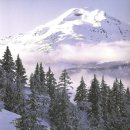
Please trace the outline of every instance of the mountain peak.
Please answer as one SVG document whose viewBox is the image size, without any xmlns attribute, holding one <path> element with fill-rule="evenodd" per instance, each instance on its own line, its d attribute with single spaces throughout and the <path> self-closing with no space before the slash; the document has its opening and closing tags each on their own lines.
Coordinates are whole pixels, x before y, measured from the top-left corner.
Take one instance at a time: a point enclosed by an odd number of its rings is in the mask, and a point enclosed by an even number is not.
<svg viewBox="0 0 130 130">
<path fill-rule="evenodd" d="M 101 26 L 100 22 L 106 19 L 105 14 L 105 12 L 98 9 L 93 10 L 88 8 L 74 8 L 70 9 L 63 14 L 59 17 L 53 21 L 51 23 L 47 24 L 47 26 L 53 23 L 53 25 L 56 24 L 61 24 L 68 21 L 72 21 L 72 19 L 74 23 L 74 21 L 77 22 L 75 21 L 79 22 L 83 22 L 81 23 L 88 22 L 86 23 L 90 24 L 95 27 Z"/>
<path fill-rule="evenodd" d="M 33 44 L 39 48 L 45 48 L 45 49 L 51 46 L 55 43 L 55 45 L 58 43 L 67 43 L 71 44 L 76 43 L 94 43 L 105 42 L 120 41 L 125 40 L 129 41 L 130 39 L 130 25 L 122 23 L 118 19 L 111 17 L 108 15 L 103 11 L 98 9 L 82 8 L 72 8 L 67 11 L 52 21 L 44 25 L 39 26 L 33 30 L 25 34 L 19 35 L 15 37 L 6 38 L 6 39 L 0 41 L 2 44 L 9 43 L 20 43 L 26 45 L 29 43 Z M 43 47 L 38 47 L 41 46 Z"/>
<path fill-rule="evenodd" d="M 70 14 L 78 18 L 79 17 L 82 22 L 86 22 L 93 25 L 95 27 L 101 26 L 100 22 L 106 19 L 106 15 L 105 12 L 98 9 L 93 10 L 88 8 L 82 9 L 84 8 L 74 8 L 72 14 Z"/>
</svg>

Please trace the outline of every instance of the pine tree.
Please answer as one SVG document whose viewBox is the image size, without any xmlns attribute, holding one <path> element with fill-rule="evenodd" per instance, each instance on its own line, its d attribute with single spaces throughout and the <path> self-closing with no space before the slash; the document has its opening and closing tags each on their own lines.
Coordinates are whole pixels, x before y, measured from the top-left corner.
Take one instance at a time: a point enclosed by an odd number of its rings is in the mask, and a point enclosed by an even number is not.
<svg viewBox="0 0 130 130">
<path fill-rule="evenodd" d="M 46 130 L 46 128 L 41 122 L 42 118 L 44 114 L 44 110 L 43 112 L 44 106 L 44 99 L 43 94 L 41 89 L 44 89 L 41 87 L 40 78 L 39 65 L 37 64 L 34 74 L 31 74 L 30 79 L 30 83 L 31 95 L 30 93 L 29 97 L 26 101 L 26 105 L 23 110 L 24 110 L 21 115 L 21 118 L 18 120 L 17 127 L 18 128 L 21 130 Z"/>
<path fill-rule="evenodd" d="M 15 71 L 16 69 L 15 82 L 16 86 L 15 91 L 16 95 L 15 93 L 15 100 L 14 101 L 16 105 L 15 106 L 15 112 L 19 114 L 21 114 L 24 108 L 23 109 L 24 105 L 24 93 L 23 93 L 27 78 L 26 77 L 26 72 L 24 68 L 21 60 L 18 54 L 17 59 L 15 62 Z"/>
<path fill-rule="evenodd" d="M 53 125 L 52 124 L 52 128 L 55 128 L 57 130 L 71 130 L 71 128 L 69 122 L 70 124 L 70 117 L 69 113 L 70 103 L 68 92 L 68 90 L 70 86 L 71 82 L 70 83 L 70 78 L 66 70 L 63 70 L 63 71 L 59 79 L 60 79 L 59 82 L 57 91 L 57 95 L 55 95 L 55 97 L 54 101 L 51 102 L 49 112 L 50 119 Z"/>
<path fill-rule="evenodd" d="M 85 108 L 84 104 L 86 103 L 87 99 L 87 92 L 86 85 L 82 76 L 80 83 L 81 84 L 77 87 L 76 94 L 74 100 L 74 102 L 75 100 L 77 104 L 80 109 L 80 110 L 84 110 Z"/>
<path fill-rule="evenodd" d="M 59 117 L 59 113 L 61 110 L 59 106 L 60 106 L 59 102 L 60 104 L 59 100 L 60 102 L 60 96 L 58 92 L 57 95 L 54 96 L 53 100 L 50 101 L 49 109 L 48 114 L 50 119 L 51 127 L 52 130 L 59 130 L 58 127 L 60 121 Z"/>
<path fill-rule="evenodd" d="M 6 51 L 4 53 L 2 61 L 2 66 L 6 73 L 7 79 L 8 77 L 11 81 L 15 81 L 14 80 L 15 71 L 14 73 L 15 68 L 15 65 L 13 60 L 12 55 L 10 51 L 8 46 L 7 45 Z"/>
<path fill-rule="evenodd" d="M 119 98 L 118 93 L 119 95 L 118 91 L 119 93 L 118 89 L 119 91 L 119 82 L 117 78 L 116 79 L 113 84 L 113 87 L 112 87 L 110 100 L 111 102 L 110 101 L 111 105 L 111 116 L 110 125 L 112 130 L 114 130 L 118 129 L 118 127 L 117 129 L 118 125 L 119 119 L 118 121 L 119 116 L 118 118 L 119 113 L 118 108 Z"/>
<path fill-rule="evenodd" d="M 69 90 L 70 87 L 71 89 L 71 83 L 72 83 L 70 78 L 66 70 L 63 70 L 61 75 L 59 79 L 59 84 L 60 88 L 66 88 L 64 89 Z"/>
<path fill-rule="evenodd" d="M 28 116 L 29 116 L 27 105 L 27 104 L 24 100 L 24 104 L 21 115 L 20 114 L 21 118 L 18 118 L 16 121 L 16 127 L 20 130 L 29 130 L 29 123 L 28 118 L 29 120 Z"/>
<path fill-rule="evenodd" d="M 69 113 L 70 113 L 70 105 L 69 94 L 68 92 L 71 87 L 72 89 L 71 84 L 72 83 L 70 78 L 66 70 L 63 70 L 59 79 L 59 85 L 58 83 L 59 87 L 59 91 L 61 92 L 60 99 L 59 103 L 60 101 L 60 107 L 59 105 L 60 109 L 59 114 L 60 114 L 59 116 L 60 122 L 59 126 L 60 130 L 62 128 L 63 130 L 67 130 L 65 129 L 69 130 L 71 129 L 70 126 L 70 119 L 71 117 Z"/>
<path fill-rule="evenodd" d="M 53 99 L 54 99 L 55 95 L 55 90 L 57 86 L 56 79 L 55 80 L 54 75 L 49 66 L 49 69 L 46 75 L 46 84 L 50 98 Z"/>
<path fill-rule="evenodd" d="M 0 106 L 0 111 L 3 107 L 5 106 L 2 106 L 4 105 L 3 101 L 4 96 L 5 92 L 5 88 L 6 82 L 5 73 L 2 67 L 1 66 L 0 64 L 0 104 L 2 104 L 3 104 L 3 105 L 1 105 Z"/>
<path fill-rule="evenodd" d="M 43 93 L 47 91 L 46 89 L 46 85 L 45 72 L 44 72 L 42 64 L 40 64 L 40 67 L 38 63 L 37 63 L 34 74 L 33 79 L 34 77 L 34 84 L 35 88 L 34 88 L 37 92 L 42 94 Z"/>
<path fill-rule="evenodd" d="M 42 92 L 42 85 L 40 81 L 41 79 L 40 80 L 40 75 L 39 64 L 37 63 L 34 73 L 33 78 L 33 86 L 32 86 L 35 92 L 40 93 Z"/>
<path fill-rule="evenodd" d="M 15 67 L 13 59 L 11 53 L 9 49 L 9 47 L 7 47 L 6 52 L 5 50 L 4 55 L 2 61 L 2 66 L 5 71 L 6 75 L 6 82 L 7 80 L 6 85 L 4 98 L 5 108 L 6 109 L 10 111 L 14 111 L 15 104 L 14 103 L 14 99 L 15 99 L 14 95 L 15 91 L 15 87 L 13 86 L 15 86 L 14 82 L 15 76 Z"/>
<path fill-rule="evenodd" d="M 90 128 L 99 130 L 100 128 L 100 115 L 101 117 L 100 112 L 100 93 L 99 82 L 96 77 L 96 75 L 94 75 L 94 79 L 92 80 L 88 95 L 88 102 L 91 104 L 89 109 L 88 112 L 88 119 L 90 127 Z"/>
<path fill-rule="evenodd" d="M 127 113 L 125 103 L 125 93 L 123 85 L 121 80 L 120 79 L 120 83 L 116 77 L 116 80 L 114 81 L 111 93 L 111 121 L 110 125 L 112 126 L 113 130 L 119 129 L 117 130 L 122 130 L 126 129 L 127 115 Z"/>
<path fill-rule="evenodd" d="M 119 86 L 119 107 L 118 105 L 119 109 L 120 116 L 119 114 L 120 118 L 120 122 L 119 126 L 120 124 L 120 129 L 123 130 L 128 128 L 126 128 L 127 120 L 127 115 L 128 117 L 127 113 L 125 101 L 125 93 L 124 86 L 121 80 L 120 79 Z"/>
<path fill-rule="evenodd" d="M 45 73 L 41 62 L 39 68 L 39 73 L 41 86 L 41 91 L 46 92 L 47 91 L 46 84 L 46 80 Z"/>
<path fill-rule="evenodd" d="M 19 56 L 18 54 L 17 59 L 15 62 L 16 78 L 16 82 L 18 85 L 20 81 L 20 83 L 23 85 L 19 87 L 23 87 L 19 89 L 23 89 L 24 85 L 26 84 L 26 80 L 27 80 L 25 68 L 24 68 L 21 60 Z M 18 82 L 18 83 L 17 83 L 17 82 Z"/>
<path fill-rule="evenodd" d="M 39 114 L 42 114 L 40 113 L 39 113 L 38 102 L 39 104 L 38 100 L 38 96 L 37 94 L 39 93 L 36 93 L 40 91 L 38 90 L 37 92 L 37 88 L 36 90 L 35 85 L 37 85 L 36 80 L 35 82 L 36 74 L 39 74 L 38 68 L 38 64 L 37 64 L 35 72 L 35 76 L 33 75 L 31 75 L 30 80 L 30 85 L 31 93 L 29 97 L 30 97 L 28 101 L 28 105 L 27 112 L 28 112 L 27 114 L 27 118 L 28 130 L 37 130 L 35 129 L 40 130 L 44 130 L 45 126 L 44 128 L 44 124 L 43 126 L 40 121 Z"/>
<path fill-rule="evenodd" d="M 47 96 L 48 96 L 46 88 L 45 80 L 45 76 L 42 65 L 41 63 L 40 68 L 38 64 L 37 64 L 34 74 L 33 78 L 34 82 L 33 87 L 34 88 L 37 102 L 38 107 L 39 105 L 38 109 L 39 113 L 38 111 L 40 117 L 43 118 L 45 114 L 44 110 L 47 104 L 48 100 Z"/>
<path fill-rule="evenodd" d="M 130 92 L 129 88 L 126 89 L 125 98 L 125 105 L 126 103 L 125 107 L 126 105 L 127 115 L 127 119 L 126 128 L 129 130 L 130 130 Z"/>
<path fill-rule="evenodd" d="M 1 66 L 0 64 L 0 100 L 3 100 L 3 98 L 5 90 L 5 84 L 6 82 L 5 73 L 2 67 Z"/>
<path fill-rule="evenodd" d="M 114 109 L 112 95 L 112 89 L 111 91 L 110 87 L 108 87 L 108 93 L 107 106 L 108 116 L 107 114 L 108 119 L 107 117 L 108 122 L 107 120 L 106 124 L 106 128 L 107 126 L 106 130 L 114 130 L 113 121 L 113 116 L 114 112 L 113 111 Z"/>
<path fill-rule="evenodd" d="M 108 105 L 111 105 L 107 103 L 109 103 L 109 90 L 110 90 L 109 86 L 105 83 L 104 77 L 103 75 L 100 87 L 102 88 L 100 88 L 101 98 L 101 114 L 102 122 L 102 126 L 101 126 L 103 130 L 108 130 L 109 128 L 109 108 L 107 107 L 111 107 Z"/>
<path fill-rule="evenodd" d="M 78 115 L 79 109 L 77 109 L 77 106 L 72 103 L 71 102 L 69 109 L 69 118 L 70 130 L 79 130 L 79 116 Z"/>
</svg>

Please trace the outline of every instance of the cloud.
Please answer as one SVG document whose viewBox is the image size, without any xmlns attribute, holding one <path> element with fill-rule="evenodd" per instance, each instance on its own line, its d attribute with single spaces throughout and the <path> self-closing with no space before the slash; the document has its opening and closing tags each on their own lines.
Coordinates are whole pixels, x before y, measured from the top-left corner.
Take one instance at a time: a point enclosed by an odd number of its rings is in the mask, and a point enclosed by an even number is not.
<svg viewBox="0 0 130 130">
<path fill-rule="evenodd" d="M 129 55 L 130 51 L 130 42 L 118 41 L 120 42 L 105 43 L 91 44 L 76 44 L 72 45 L 68 44 L 62 44 L 57 47 L 58 48 L 52 51 L 47 55 L 44 55 L 43 58 L 47 61 L 45 62 L 52 63 L 63 62 L 80 64 L 93 61 L 103 62 L 116 61 L 130 61 Z"/>
<path fill-rule="evenodd" d="M 39 48 L 39 45 L 27 44 L 28 45 L 18 44 L 9 44 L 10 49 L 15 60 L 18 53 L 23 61 L 23 63 L 27 69 L 28 73 L 32 72 L 32 68 L 34 71 L 34 66 L 35 66 L 37 62 L 43 62 L 44 66 L 45 64 L 47 69 L 48 66 L 53 66 L 54 69 L 58 68 L 58 71 L 61 70 L 66 67 L 67 64 L 84 64 L 88 62 L 100 62 L 119 61 L 130 61 L 129 52 L 130 54 L 130 41 L 116 41 L 118 42 L 113 42 L 109 43 L 103 42 L 96 44 L 85 44 L 81 43 L 77 44 L 60 44 L 48 53 L 44 53 L 43 51 L 38 51 L 37 48 Z M 6 46 L 2 45 L 0 45 L 0 56 L 1 58 L 6 48 Z M 57 68 L 56 65 L 59 64 L 59 65 Z M 61 64 L 62 62 L 62 66 Z"/>
</svg>

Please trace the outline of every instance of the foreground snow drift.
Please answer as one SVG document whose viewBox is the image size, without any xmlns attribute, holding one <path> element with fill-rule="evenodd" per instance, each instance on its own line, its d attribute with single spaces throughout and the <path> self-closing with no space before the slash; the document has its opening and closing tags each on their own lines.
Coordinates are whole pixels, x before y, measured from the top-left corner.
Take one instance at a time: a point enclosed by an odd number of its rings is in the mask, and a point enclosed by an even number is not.
<svg viewBox="0 0 130 130">
<path fill-rule="evenodd" d="M 16 130 L 16 127 L 15 127 L 13 122 L 17 119 L 21 117 L 20 116 L 14 113 L 8 111 L 4 109 L 3 108 L 0 112 L 0 130 Z"/>
</svg>

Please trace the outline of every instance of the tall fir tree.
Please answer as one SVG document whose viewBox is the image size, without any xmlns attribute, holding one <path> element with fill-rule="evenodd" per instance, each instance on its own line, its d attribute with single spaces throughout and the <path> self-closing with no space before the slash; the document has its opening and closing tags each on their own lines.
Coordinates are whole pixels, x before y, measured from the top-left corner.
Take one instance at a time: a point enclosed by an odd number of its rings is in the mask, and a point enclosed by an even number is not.
<svg viewBox="0 0 130 130">
<path fill-rule="evenodd" d="M 111 102 L 111 116 L 110 125 L 112 130 L 116 130 L 117 129 L 122 130 L 127 128 L 125 128 L 126 126 L 126 119 L 127 121 L 126 114 L 127 116 L 126 112 L 125 103 L 124 92 L 124 88 L 121 80 L 120 79 L 120 83 L 116 77 L 116 79 L 113 84 L 113 86 L 111 92 L 111 98 L 110 96 Z"/>
<path fill-rule="evenodd" d="M 106 83 L 104 79 L 104 77 L 103 75 L 100 87 L 100 93 L 101 97 L 100 95 L 101 99 L 101 114 L 102 124 L 101 128 L 105 130 L 108 130 L 109 128 L 109 107 L 108 109 L 109 105 L 108 107 L 109 103 L 108 105 L 109 97 L 109 92 L 110 88 L 109 87 Z"/>
<path fill-rule="evenodd" d="M 92 80 L 88 95 L 88 102 L 90 103 L 90 107 L 87 112 L 88 112 L 88 120 L 90 128 L 100 130 L 100 115 L 101 117 L 100 112 L 100 93 L 99 82 L 96 77 L 96 75 L 94 75 L 94 79 Z"/>
<path fill-rule="evenodd" d="M 23 89 L 24 85 L 26 84 L 27 76 L 26 75 L 26 71 L 24 67 L 23 66 L 22 61 L 19 56 L 18 54 L 16 61 L 15 60 L 15 64 L 16 76 L 15 74 L 16 79 L 15 79 L 17 84 L 18 84 L 20 83 L 19 82 L 23 85 L 19 86 L 22 88 L 19 89 Z M 17 83 L 17 82 L 18 82 L 18 83 Z"/>
<path fill-rule="evenodd" d="M 3 104 L 3 105 L 0 105 L 0 110 L 5 106 L 3 106 L 4 104 L 3 100 L 5 92 L 5 86 L 6 88 L 5 84 L 6 86 L 6 81 L 5 72 L 1 66 L 0 64 L 0 104 Z"/>
<path fill-rule="evenodd" d="M 32 86 L 33 88 L 34 89 L 39 92 L 40 92 L 41 88 L 40 79 L 39 66 L 38 62 L 37 64 L 34 72 L 33 79 L 34 79 L 33 84 L 35 85 Z"/>
<path fill-rule="evenodd" d="M 46 74 L 46 86 L 48 91 L 49 97 L 50 95 L 51 100 L 55 98 L 55 92 L 57 91 L 55 91 L 57 87 L 56 79 L 55 78 L 53 72 L 52 72 L 50 67 L 49 66 L 48 72 Z"/>
<path fill-rule="evenodd" d="M 106 122 L 106 126 L 104 127 L 108 130 L 113 130 L 114 129 L 113 126 L 113 113 L 114 115 L 113 111 L 114 107 L 113 104 L 112 93 L 112 89 L 111 91 L 110 87 L 108 87 L 108 94 L 107 105 L 107 109 L 108 113 L 107 118 L 108 121 Z M 106 128 L 106 127 L 107 127 L 108 128 Z"/>
<path fill-rule="evenodd" d="M 71 80 L 66 70 L 63 70 L 61 75 L 59 79 L 59 84 L 60 88 L 62 88 L 68 90 L 69 90 L 70 87 L 71 89 L 71 84 L 72 84 Z"/>
<path fill-rule="evenodd" d="M 70 102 L 69 98 L 68 91 L 69 88 L 71 83 L 70 78 L 66 70 L 63 70 L 63 71 L 59 79 L 58 89 L 57 90 L 57 94 L 55 98 L 55 101 L 50 104 L 50 107 L 49 112 L 50 118 L 54 128 L 56 129 L 54 130 L 71 130 L 71 127 L 69 123 L 70 123 L 70 113 L 69 115 Z"/>
<path fill-rule="evenodd" d="M 27 130 L 45 130 L 45 126 L 41 124 L 41 122 L 39 117 L 39 113 L 38 106 L 39 108 L 38 103 L 38 99 L 36 98 L 38 98 L 36 90 L 35 85 L 37 85 L 36 80 L 35 82 L 35 78 L 33 74 L 31 74 L 30 79 L 30 83 L 31 95 L 30 93 L 29 98 L 27 102 L 28 105 L 26 110 L 22 118 L 23 118 L 22 122 L 23 121 L 26 129 L 27 126 Z M 38 64 L 35 71 L 35 74 L 40 74 L 36 72 L 38 72 Z M 26 120 L 25 118 L 26 116 Z M 26 125 L 25 123 L 26 121 Z M 38 91 L 39 93 L 39 90 Z"/>
<path fill-rule="evenodd" d="M 86 105 L 87 99 L 87 92 L 86 85 L 82 76 L 80 83 L 81 84 L 77 87 L 76 94 L 74 100 L 77 104 L 77 106 L 81 109 L 79 110 L 84 110 L 86 106 L 85 103 Z"/>
<path fill-rule="evenodd" d="M 15 95 L 14 97 L 15 90 L 15 86 L 14 88 L 15 84 L 14 85 L 15 77 L 15 66 L 11 53 L 9 49 L 9 47 L 7 47 L 5 52 L 4 53 L 2 61 L 2 66 L 5 71 L 6 75 L 6 82 L 7 80 L 6 85 L 4 99 L 5 109 L 9 110 L 10 111 L 14 111 L 15 104 L 14 103 Z"/>
<path fill-rule="evenodd" d="M 127 124 L 126 125 L 128 130 L 130 130 L 130 91 L 128 87 L 126 90 L 125 97 L 125 101 L 127 113 Z"/>
<path fill-rule="evenodd" d="M 7 78 L 8 78 L 12 81 L 14 81 L 15 71 L 14 73 L 15 68 L 15 64 L 13 60 L 12 55 L 8 46 L 7 45 L 6 51 L 4 53 L 2 61 L 2 66 L 6 73 Z"/>
<path fill-rule="evenodd" d="M 16 61 L 15 62 L 15 68 L 16 72 L 15 79 L 15 84 L 16 86 L 15 91 L 16 95 L 15 93 L 15 99 L 14 101 L 16 105 L 15 106 L 15 112 L 19 114 L 22 114 L 22 112 L 24 109 L 24 88 L 26 84 L 26 80 L 27 80 L 25 68 L 24 68 L 21 60 L 18 54 Z"/>
<path fill-rule="evenodd" d="M 24 100 L 24 105 L 22 109 L 22 112 L 20 116 L 21 116 L 21 118 L 19 118 L 16 120 L 16 125 L 15 126 L 16 126 L 16 128 L 18 128 L 19 130 L 29 130 L 29 121 L 28 121 L 29 119 L 28 117 L 29 117 L 29 112 L 30 112 L 29 109 L 27 106 L 28 106 L 28 103 L 27 100 Z M 29 111 L 29 112 L 28 112 Z"/>
<path fill-rule="evenodd" d="M 120 101 L 120 97 L 119 93 L 120 95 L 119 91 L 120 87 L 119 89 L 119 82 L 117 78 L 116 79 L 115 81 L 114 81 L 111 93 L 112 101 L 111 99 L 112 103 L 112 107 L 113 105 L 112 110 L 112 117 L 111 126 L 112 126 L 114 130 L 119 129 L 120 130 L 121 129 L 120 122 L 120 106 L 119 108 Z"/>
<path fill-rule="evenodd" d="M 46 84 L 46 76 L 41 62 L 39 68 L 39 73 L 41 86 L 41 90 L 42 92 L 46 92 L 47 91 Z"/>
<path fill-rule="evenodd" d="M 17 127 L 18 128 L 21 130 L 46 130 L 46 128 L 41 122 L 42 119 L 44 114 L 44 97 L 43 93 L 44 95 L 42 88 L 43 90 L 42 85 L 44 84 L 41 84 L 40 79 L 40 72 L 39 65 L 37 64 L 35 69 L 34 74 L 31 74 L 30 79 L 30 86 L 31 94 L 30 92 L 29 96 L 26 101 L 26 106 L 23 112 L 22 113 L 21 118 L 18 120 Z"/>
<path fill-rule="evenodd" d="M 124 86 L 121 80 L 120 79 L 119 86 L 119 107 L 118 105 L 119 112 L 120 116 L 119 114 L 120 124 L 120 129 L 122 130 L 127 129 L 126 125 L 127 123 L 128 115 L 126 107 L 127 107 L 125 103 L 125 91 Z"/>
</svg>

